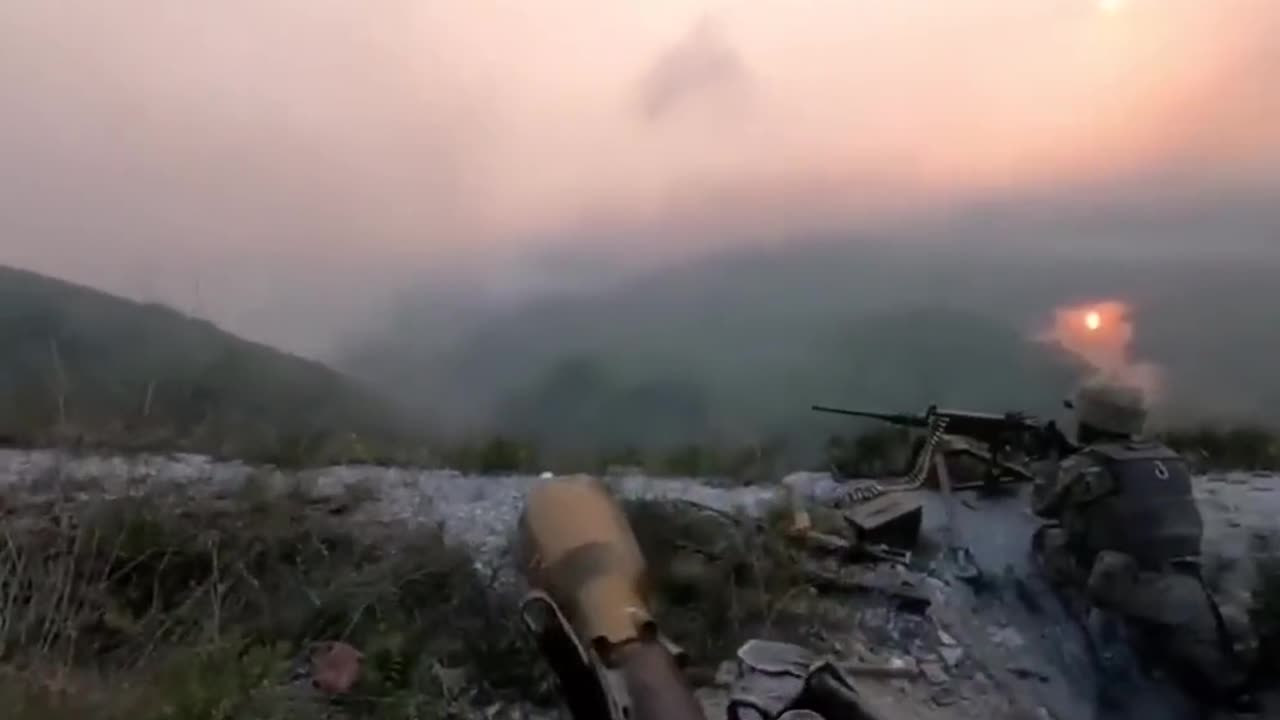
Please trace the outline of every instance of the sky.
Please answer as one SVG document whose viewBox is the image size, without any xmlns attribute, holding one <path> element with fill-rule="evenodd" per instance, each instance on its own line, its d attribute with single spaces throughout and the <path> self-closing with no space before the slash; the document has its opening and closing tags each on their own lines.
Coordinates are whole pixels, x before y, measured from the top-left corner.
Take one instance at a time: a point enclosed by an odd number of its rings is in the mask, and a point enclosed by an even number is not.
<svg viewBox="0 0 1280 720">
<path fill-rule="evenodd" d="M 1006 197 L 1139 197 L 1158 208 L 1177 208 L 1189 197 L 1256 198 L 1280 187 L 1280 86 L 1280 4 L 1272 0 L 548 0 L 175 0 L 5 0 L 0 6 L 0 261 L 195 311 L 252 336 L 285 334 L 281 343 L 320 353 L 315 336 L 286 336 L 300 314 L 351 324 L 422 274 L 454 267 L 503 268 L 544 252 L 592 253 L 649 262 L 743 242 L 793 242 L 798 228 L 905 222 L 925 211 L 966 207 Z"/>
</svg>

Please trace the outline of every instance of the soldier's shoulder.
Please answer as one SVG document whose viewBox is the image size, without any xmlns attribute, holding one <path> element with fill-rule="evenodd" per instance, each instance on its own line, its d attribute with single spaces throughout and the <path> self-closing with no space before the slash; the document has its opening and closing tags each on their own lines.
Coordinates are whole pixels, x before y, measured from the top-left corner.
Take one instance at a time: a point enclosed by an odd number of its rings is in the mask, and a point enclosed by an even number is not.
<svg viewBox="0 0 1280 720">
<path fill-rule="evenodd" d="M 1104 470 L 1105 466 L 1105 459 L 1094 453 L 1086 450 L 1074 454 L 1063 459 L 1059 466 L 1059 475 L 1068 476 L 1082 474 L 1087 472 Z"/>
<path fill-rule="evenodd" d="M 1083 452 L 1063 460 L 1057 484 L 1070 492 L 1074 502 L 1078 503 L 1087 502 L 1107 494 L 1113 487 L 1112 478 L 1104 459 L 1087 452 Z"/>
<path fill-rule="evenodd" d="M 1086 452 L 1096 458 L 1101 462 L 1119 462 L 1143 460 L 1174 460 L 1181 459 L 1179 453 L 1163 443 L 1155 440 L 1136 440 L 1128 442 L 1101 444 L 1089 447 Z"/>
</svg>

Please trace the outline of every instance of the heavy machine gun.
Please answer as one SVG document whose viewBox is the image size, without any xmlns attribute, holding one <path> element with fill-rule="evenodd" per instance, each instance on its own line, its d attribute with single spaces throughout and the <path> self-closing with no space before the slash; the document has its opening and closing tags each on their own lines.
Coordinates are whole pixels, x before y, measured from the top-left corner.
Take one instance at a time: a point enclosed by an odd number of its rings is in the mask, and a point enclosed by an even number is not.
<svg viewBox="0 0 1280 720">
<path fill-rule="evenodd" d="M 979 455 L 990 470 L 983 487 L 990 490 L 1000 483 L 1002 472 L 1030 480 L 1030 475 L 1024 466 L 1027 462 L 1064 456 L 1075 451 L 1076 447 L 1053 421 L 1042 421 L 1031 415 L 1019 412 L 993 413 L 964 410 L 942 409 L 932 404 L 921 414 L 887 413 L 812 404 L 813 411 L 871 419 L 897 426 L 924 430 L 928 434 L 915 461 L 912 475 L 917 482 L 927 472 L 939 439 L 944 436 L 963 438 L 981 444 L 986 450 Z"/>
</svg>

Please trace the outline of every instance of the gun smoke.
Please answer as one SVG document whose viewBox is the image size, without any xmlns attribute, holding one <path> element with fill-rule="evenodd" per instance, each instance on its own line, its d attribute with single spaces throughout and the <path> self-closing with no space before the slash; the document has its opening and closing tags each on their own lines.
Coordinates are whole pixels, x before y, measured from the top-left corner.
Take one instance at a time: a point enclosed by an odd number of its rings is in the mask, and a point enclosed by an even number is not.
<svg viewBox="0 0 1280 720">
<path fill-rule="evenodd" d="M 1163 387 L 1162 370 L 1156 363 L 1135 357 L 1133 349 L 1135 326 L 1130 305 L 1122 300 L 1109 299 L 1100 301 L 1062 306 L 1055 309 L 1051 326 L 1042 332 L 1037 339 L 1057 347 L 1087 364 L 1094 374 L 1084 380 L 1101 380 L 1134 386 L 1142 390 L 1149 404 L 1157 404 L 1161 399 Z"/>
</svg>

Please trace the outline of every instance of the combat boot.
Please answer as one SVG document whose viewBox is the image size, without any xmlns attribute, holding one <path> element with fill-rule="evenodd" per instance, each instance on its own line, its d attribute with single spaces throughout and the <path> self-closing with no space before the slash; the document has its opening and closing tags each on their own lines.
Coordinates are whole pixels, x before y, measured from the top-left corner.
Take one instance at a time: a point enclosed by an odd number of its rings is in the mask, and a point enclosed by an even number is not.
<svg viewBox="0 0 1280 720">
<path fill-rule="evenodd" d="M 1033 537 L 1033 549 L 1036 560 L 1049 583 L 1056 589 L 1061 590 L 1067 588 L 1078 590 L 1082 585 L 1083 577 L 1068 546 L 1067 534 L 1060 526 L 1049 524 L 1040 526 Z"/>
</svg>

